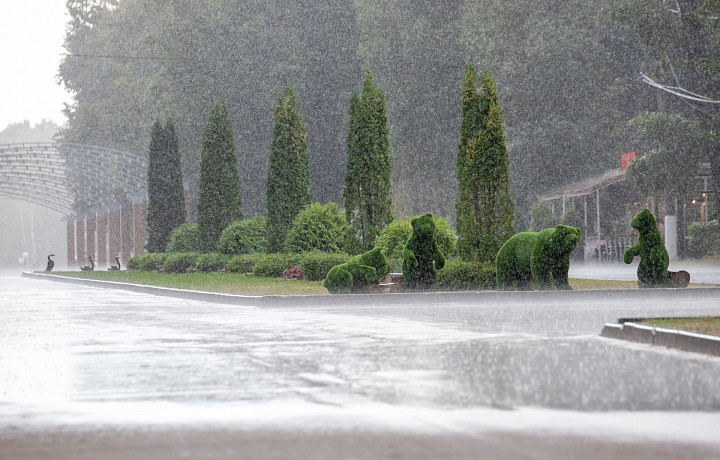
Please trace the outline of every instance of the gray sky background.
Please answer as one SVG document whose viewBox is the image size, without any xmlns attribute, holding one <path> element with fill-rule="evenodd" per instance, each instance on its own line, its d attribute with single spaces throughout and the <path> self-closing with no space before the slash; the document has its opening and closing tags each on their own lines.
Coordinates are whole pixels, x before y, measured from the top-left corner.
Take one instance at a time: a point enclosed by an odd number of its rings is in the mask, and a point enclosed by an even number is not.
<svg viewBox="0 0 720 460">
<path fill-rule="evenodd" d="M 0 131 L 6 128 L 8 124 L 21 122 L 28 119 L 33 126 L 46 118 L 60 125 L 66 121 L 62 111 L 64 102 L 71 102 L 70 96 L 56 81 L 57 70 L 65 50 L 62 46 L 68 17 L 64 0 L 0 0 Z"/>
</svg>

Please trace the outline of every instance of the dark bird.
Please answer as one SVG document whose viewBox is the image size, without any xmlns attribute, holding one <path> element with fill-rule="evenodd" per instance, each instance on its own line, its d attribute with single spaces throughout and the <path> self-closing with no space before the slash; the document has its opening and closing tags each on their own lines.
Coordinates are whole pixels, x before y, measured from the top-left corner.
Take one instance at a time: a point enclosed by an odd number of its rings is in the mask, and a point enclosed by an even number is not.
<svg viewBox="0 0 720 460">
<path fill-rule="evenodd" d="M 50 258 L 55 256 L 55 254 L 49 254 L 48 256 L 48 260 L 47 265 L 45 271 L 48 272 L 52 271 L 52 270 L 54 267 L 54 261 Z"/>
<path fill-rule="evenodd" d="M 94 270 L 94 263 L 91 257 L 88 256 L 89 262 L 90 260 L 90 265 L 82 266 L 79 268 L 83 271 L 90 271 Z"/>
<path fill-rule="evenodd" d="M 119 259 L 119 257 L 116 257 L 117 265 L 118 266 L 113 265 L 109 267 L 108 266 L 108 270 L 120 270 L 121 266 Z"/>
</svg>

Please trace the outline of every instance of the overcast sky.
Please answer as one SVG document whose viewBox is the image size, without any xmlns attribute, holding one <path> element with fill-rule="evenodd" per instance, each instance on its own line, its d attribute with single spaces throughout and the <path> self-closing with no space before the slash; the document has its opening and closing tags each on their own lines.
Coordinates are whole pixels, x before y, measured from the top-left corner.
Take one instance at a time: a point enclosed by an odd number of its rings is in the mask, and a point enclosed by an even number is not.
<svg viewBox="0 0 720 460">
<path fill-rule="evenodd" d="M 6 128 L 8 124 L 28 120 L 34 125 L 44 119 L 49 119 L 61 126 L 66 120 L 61 112 L 64 102 L 70 102 L 71 98 L 56 81 L 57 70 L 64 51 L 62 47 L 66 23 L 68 19 L 65 6 L 65 0 L 0 0 L 0 131 Z"/>
</svg>

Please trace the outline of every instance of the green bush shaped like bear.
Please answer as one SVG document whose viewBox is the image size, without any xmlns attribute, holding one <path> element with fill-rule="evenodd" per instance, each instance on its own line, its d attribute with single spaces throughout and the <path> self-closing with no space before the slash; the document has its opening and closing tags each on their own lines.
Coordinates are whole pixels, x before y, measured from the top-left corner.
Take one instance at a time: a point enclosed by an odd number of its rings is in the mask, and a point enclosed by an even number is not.
<svg viewBox="0 0 720 460">
<path fill-rule="evenodd" d="M 445 259 L 436 242 L 435 225 L 431 212 L 411 219 L 412 232 L 404 248 L 402 269 L 405 286 L 409 289 L 428 289 L 435 284 L 437 276 L 436 269 L 442 269 L 445 264 Z"/>
<path fill-rule="evenodd" d="M 638 235 L 636 244 L 627 248 L 622 258 L 626 264 L 631 264 L 635 256 L 640 256 L 640 261 L 637 271 L 639 288 L 666 287 L 670 285 L 670 280 L 668 271 L 669 261 L 669 256 L 663 241 L 662 236 L 657 226 L 655 216 L 646 208 L 635 215 L 631 222 L 631 226 L 638 231 Z"/>
<path fill-rule="evenodd" d="M 522 232 L 515 235 L 505 242 L 499 251 L 496 258 L 496 276 L 498 289 L 505 290 L 517 289 L 522 290 L 537 289 L 535 290 L 571 289 L 568 282 L 568 272 L 570 264 L 570 255 L 577 245 L 580 239 L 580 230 L 574 226 L 558 225 L 556 227 L 543 230 L 539 232 Z"/>
<path fill-rule="evenodd" d="M 355 293 L 364 291 L 368 285 L 378 283 L 388 274 L 388 266 L 386 258 L 381 249 L 376 247 L 372 250 L 362 254 L 353 257 L 346 262 L 332 268 L 328 273 L 323 283 L 330 293 L 337 294 Z"/>
</svg>

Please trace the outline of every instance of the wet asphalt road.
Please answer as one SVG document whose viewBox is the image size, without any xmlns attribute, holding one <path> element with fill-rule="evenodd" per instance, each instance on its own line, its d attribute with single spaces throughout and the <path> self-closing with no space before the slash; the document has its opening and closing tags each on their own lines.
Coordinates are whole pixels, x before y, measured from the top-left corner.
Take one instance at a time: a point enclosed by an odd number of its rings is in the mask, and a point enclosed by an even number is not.
<svg viewBox="0 0 720 460">
<path fill-rule="evenodd" d="M 516 458 L 609 458 L 698 458 L 720 458 L 720 358 L 602 338 L 598 335 L 604 324 L 622 317 L 720 314 L 720 289 L 624 292 L 501 293 L 413 296 L 356 296 L 264 302 L 246 298 L 243 305 L 223 304 L 22 278 L 15 274 L 0 277 L 0 458 L 93 458 L 100 451 L 123 457 L 132 447 L 139 458 L 238 458 L 231 447 L 240 442 L 255 449 L 244 458 L 473 458 L 481 450 L 501 458 L 511 453 Z M 301 457 L 292 455 L 300 445 L 308 449 Z M 638 446 L 655 446 L 638 454 Z M 126 441 L 112 433 L 125 433 Z"/>
</svg>

